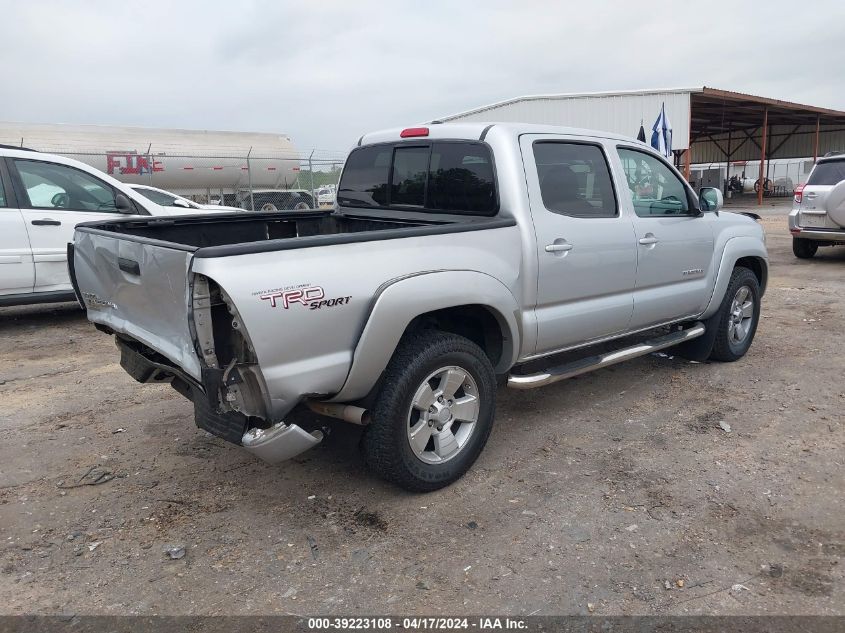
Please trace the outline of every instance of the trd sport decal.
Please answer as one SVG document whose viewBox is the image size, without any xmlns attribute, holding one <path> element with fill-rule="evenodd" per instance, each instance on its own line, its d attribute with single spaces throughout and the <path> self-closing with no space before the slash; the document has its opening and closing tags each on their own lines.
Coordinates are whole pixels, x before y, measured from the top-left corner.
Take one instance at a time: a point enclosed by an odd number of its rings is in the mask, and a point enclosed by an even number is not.
<svg viewBox="0 0 845 633">
<path fill-rule="evenodd" d="M 297 303 L 311 310 L 315 310 L 348 304 L 352 296 L 325 299 L 325 293 L 322 287 L 303 285 L 294 287 L 290 287 L 257 293 L 261 300 L 269 301 L 271 308 L 281 307 L 286 310 Z"/>
</svg>

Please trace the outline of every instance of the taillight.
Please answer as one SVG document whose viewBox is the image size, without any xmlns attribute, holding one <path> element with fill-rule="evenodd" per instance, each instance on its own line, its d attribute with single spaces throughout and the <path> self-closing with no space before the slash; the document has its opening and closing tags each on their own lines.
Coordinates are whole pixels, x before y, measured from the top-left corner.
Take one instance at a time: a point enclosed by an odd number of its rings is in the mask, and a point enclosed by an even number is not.
<svg viewBox="0 0 845 633">
<path fill-rule="evenodd" d="M 805 189 L 806 184 L 799 184 L 794 191 L 794 202 L 800 204 L 802 201 L 803 193 L 804 187 Z"/>
<path fill-rule="evenodd" d="M 429 128 L 425 127 L 416 127 L 412 128 L 407 128 L 403 130 L 400 134 L 400 138 L 421 137 L 427 137 L 429 134 Z"/>
</svg>

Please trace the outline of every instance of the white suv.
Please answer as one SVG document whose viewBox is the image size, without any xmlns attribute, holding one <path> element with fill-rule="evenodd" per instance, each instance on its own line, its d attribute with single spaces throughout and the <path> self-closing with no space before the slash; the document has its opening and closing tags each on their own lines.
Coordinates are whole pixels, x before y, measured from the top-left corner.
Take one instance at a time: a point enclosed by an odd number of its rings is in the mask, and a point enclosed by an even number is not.
<svg viewBox="0 0 845 633">
<path fill-rule="evenodd" d="M 78 223 L 106 218 L 110 215 L 165 216 L 182 215 L 191 211 L 183 208 L 165 208 L 140 195 L 124 184 L 92 167 L 68 158 L 14 147 L 0 145 L 0 306 L 75 300 L 67 268 L 67 245 L 73 240 L 74 228 Z M 201 213 L 215 213 L 204 208 Z"/>
<path fill-rule="evenodd" d="M 789 215 L 789 228 L 793 238 L 793 251 L 796 257 L 804 259 L 813 257 L 819 246 L 845 245 L 845 208 L 841 193 L 845 191 L 845 153 L 830 153 L 819 159 L 813 168 L 806 183 L 795 188 L 793 208 Z"/>
</svg>

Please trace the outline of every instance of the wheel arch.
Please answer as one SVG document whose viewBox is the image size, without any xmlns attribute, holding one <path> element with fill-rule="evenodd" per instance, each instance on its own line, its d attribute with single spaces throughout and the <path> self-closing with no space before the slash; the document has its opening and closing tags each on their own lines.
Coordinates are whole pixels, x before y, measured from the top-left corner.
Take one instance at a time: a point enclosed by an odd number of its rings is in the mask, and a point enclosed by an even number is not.
<svg viewBox="0 0 845 633">
<path fill-rule="evenodd" d="M 436 329 L 462 336 L 474 342 L 484 351 L 494 368 L 501 365 L 504 357 L 510 358 L 509 350 L 505 350 L 506 344 L 509 348 L 511 339 L 503 333 L 509 329 L 505 319 L 497 310 L 486 305 L 476 304 L 463 304 L 431 311 L 415 317 L 407 326 L 403 335 L 422 329 Z"/>
<path fill-rule="evenodd" d="M 519 351 L 521 336 L 518 326 L 518 304 L 506 286 L 490 275 L 474 271 L 432 271 L 392 281 L 377 294 L 354 350 L 350 371 L 342 388 L 331 400 L 340 402 L 360 399 L 369 394 L 378 381 L 403 336 L 417 328 L 433 327 L 465 336 L 480 346 L 490 359 L 496 373 L 505 373 L 514 363 Z"/>
<path fill-rule="evenodd" d="M 723 251 L 710 301 L 700 318 L 707 318 L 711 316 L 718 310 L 728 286 L 733 270 L 738 266 L 749 268 L 756 276 L 760 285 L 761 298 L 765 292 L 768 279 L 768 256 L 764 245 L 761 241 L 751 237 L 739 236 L 728 240 Z"/>
<path fill-rule="evenodd" d="M 766 259 L 762 257 L 753 255 L 738 258 L 734 264 L 734 267 L 744 267 L 750 269 L 755 275 L 760 286 L 761 296 L 764 294 L 768 278 L 768 264 Z"/>
</svg>

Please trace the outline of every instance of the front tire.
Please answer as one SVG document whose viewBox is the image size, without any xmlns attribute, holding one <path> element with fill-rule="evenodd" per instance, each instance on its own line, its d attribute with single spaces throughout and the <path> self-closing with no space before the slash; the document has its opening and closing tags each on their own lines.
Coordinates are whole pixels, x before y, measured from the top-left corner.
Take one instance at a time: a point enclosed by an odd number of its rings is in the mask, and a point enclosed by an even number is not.
<svg viewBox="0 0 845 633">
<path fill-rule="evenodd" d="M 743 267 L 736 267 L 733 272 L 719 311 L 719 316 L 716 320 L 717 333 L 713 349 L 710 355 L 710 359 L 727 362 L 733 362 L 743 357 L 749 349 L 755 335 L 760 315 L 760 288 L 756 275 L 750 270 Z"/>
<path fill-rule="evenodd" d="M 362 441 L 366 464 L 379 476 L 408 490 L 418 492 L 432 491 L 449 485 L 462 476 L 474 463 L 486 443 L 492 428 L 495 411 L 495 376 L 490 361 L 480 347 L 466 338 L 437 330 L 427 330 L 405 335 L 385 371 L 384 382 L 371 413 L 371 420 Z"/>
<path fill-rule="evenodd" d="M 817 243 L 811 240 L 804 238 L 793 237 L 793 241 L 792 246 L 794 255 L 800 259 L 808 259 L 813 257 L 816 253 L 818 249 Z"/>
</svg>

